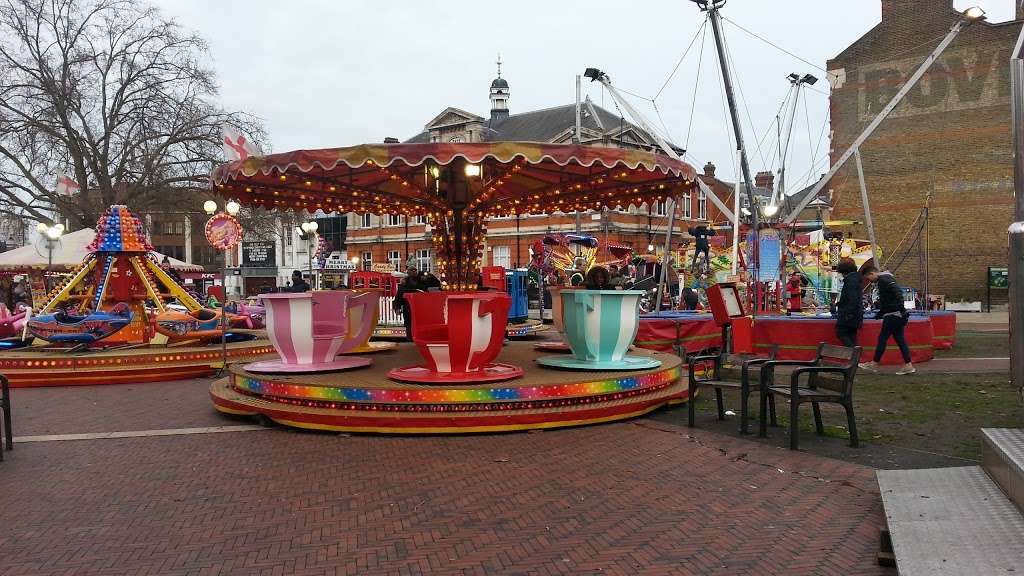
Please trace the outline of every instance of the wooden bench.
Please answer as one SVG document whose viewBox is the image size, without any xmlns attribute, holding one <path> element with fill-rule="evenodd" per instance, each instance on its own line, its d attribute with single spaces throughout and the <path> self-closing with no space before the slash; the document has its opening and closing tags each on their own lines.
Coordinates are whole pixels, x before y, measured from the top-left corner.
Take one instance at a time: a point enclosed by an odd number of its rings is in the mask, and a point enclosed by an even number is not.
<svg viewBox="0 0 1024 576">
<path fill-rule="evenodd" d="M 3 421 L 3 436 L 0 440 L 1 445 L 5 442 L 5 446 L 0 445 L 0 462 L 4 459 L 4 449 L 9 450 L 13 450 L 13 430 L 11 416 L 10 388 L 8 379 L 4 376 L 0 374 L 0 394 L 3 394 L 0 398 L 0 415 Z"/>
<path fill-rule="evenodd" d="M 723 397 L 723 389 L 731 389 L 738 390 L 740 394 L 740 434 L 748 434 L 749 396 L 752 391 L 750 380 L 750 369 L 775 359 L 778 346 L 773 346 L 767 357 L 761 357 L 723 353 L 691 356 L 688 359 L 689 370 L 688 403 L 688 426 L 693 428 L 695 417 L 695 395 L 700 387 L 711 387 L 715 389 L 718 420 L 725 420 Z M 739 368 L 739 379 L 729 379 L 725 367 L 731 365 Z M 775 423 L 775 403 L 770 401 L 772 422 Z M 756 385 L 763 398 L 765 393 L 760 384 Z M 704 374 L 699 374 L 697 370 L 702 370 Z"/>
<path fill-rule="evenodd" d="M 850 446 L 858 447 L 858 438 L 853 406 L 853 384 L 862 351 L 860 347 L 851 348 L 819 343 L 815 360 L 807 361 L 768 361 L 761 365 L 761 381 L 766 393 L 761 400 L 760 436 L 767 436 L 767 425 L 764 415 L 766 405 L 776 394 L 790 399 L 790 449 L 798 450 L 799 404 L 808 402 L 812 404 L 817 435 L 824 434 L 819 403 L 839 403 L 845 408 L 850 438 Z M 774 369 L 780 366 L 797 367 L 791 374 L 789 387 L 776 385 L 774 379 Z M 799 384 L 803 375 L 808 375 L 806 387 Z"/>
</svg>

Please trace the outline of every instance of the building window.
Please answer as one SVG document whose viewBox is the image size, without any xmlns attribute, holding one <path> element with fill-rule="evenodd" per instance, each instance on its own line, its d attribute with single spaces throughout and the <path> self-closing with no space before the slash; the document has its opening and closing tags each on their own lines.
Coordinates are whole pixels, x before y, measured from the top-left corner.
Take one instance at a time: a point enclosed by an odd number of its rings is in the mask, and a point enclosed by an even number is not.
<svg viewBox="0 0 1024 576">
<path fill-rule="evenodd" d="M 389 214 L 387 217 L 387 226 L 392 227 L 402 226 L 402 216 L 394 214 Z"/>
<path fill-rule="evenodd" d="M 362 253 L 361 260 L 362 266 L 364 271 L 370 271 L 372 268 L 372 252 L 367 251 Z"/>
<path fill-rule="evenodd" d="M 362 228 L 372 228 L 372 215 L 368 213 L 361 215 L 361 219 L 360 224 Z"/>
<path fill-rule="evenodd" d="M 706 194 L 702 189 L 698 193 L 698 219 L 703 220 L 707 220 L 707 198 Z"/>
<path fill-rule="evenodd" d="M 400 252 L 396 250 L 392 250 L 388 252 L 388 263 L 392 265 L 396 271 L 402 270 Z"/>
<path fill-rule="evenodd" d="M 683 219 L 689 219 L 692 217 L 691 202 L 691 195 L 689 192 L 685 192 L 681 197 L 682 207 L 682 215 Z"/>
<path fill-rule="evenodd" d="M 415 255 L 415 268 L 422 272 L 434 272 L 432 253 L 431 249 L 417 249 Z"/>
<path fill-rule="evenodd" d="M 507 269 L 511 268 L 510 247 L 508 246 L 494 246 L 492 250 L 492 265 L 497 266 L 501 266 Z"/>
<path fill-rule="evenodd" d="M 424 215 L 416 215 L 413 220 L 413 224 L 418 225 L 423 225 L 427 224 L 427 217 Z"/>
<path fill-rule="evenodd" d="M 655 206 L 655 215 L 660 216 L 668 216 L 668 200 L 663 200 L 657 202 Z"/>
</svg>

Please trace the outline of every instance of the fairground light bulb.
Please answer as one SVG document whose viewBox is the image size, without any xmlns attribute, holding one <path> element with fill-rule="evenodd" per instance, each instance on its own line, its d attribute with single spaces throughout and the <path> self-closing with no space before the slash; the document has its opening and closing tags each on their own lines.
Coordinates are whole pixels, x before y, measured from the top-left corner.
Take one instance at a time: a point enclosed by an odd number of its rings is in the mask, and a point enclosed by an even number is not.
<svg viewBox="0 0 1024 576">
<path fill-rule="evenodd" d="M 225 209 L 228 214 L 232 216 L 236 216 L 240 210 L 240 204 L 233 200 L 231 200 L 226 203 Z"/>
<path fill-rule="evenodd" d="M 217 205 L 215 201 L 211 200 L 204 201 L 203 207 L 204 211 L 209 215 L 213 215 L 217 209 Z"/>
</svg>

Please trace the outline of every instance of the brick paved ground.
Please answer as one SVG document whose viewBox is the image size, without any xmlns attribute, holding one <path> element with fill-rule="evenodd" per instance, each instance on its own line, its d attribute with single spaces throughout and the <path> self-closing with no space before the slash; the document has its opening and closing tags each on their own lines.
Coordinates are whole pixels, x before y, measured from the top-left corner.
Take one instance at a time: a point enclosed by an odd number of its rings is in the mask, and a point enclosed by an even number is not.
<svg viewBox="0 0 1024 576">
<path fill-rule="evenodd" d="M 0 575 L 71 574 L 77 575 L 196 574 L 894 574 L 873 564 L 879 528 L 884 522 L 874 474 L 867 468 L 646 419 L 624 423 L 542 433 L 455 437 L 377 437 L 306 433 L 279 429 L 221 434 L 19 444 L 0 469 Z M 233 423 L 212 416 L 199 381 L 171 385 L 14 391 L 18 412 L 16 435 L 127 430 Z M 90 417 L 77 416 L 72 405 L 86 407 Z M 157 408 L 139 408 L 150 397 Z"/>
</svg>

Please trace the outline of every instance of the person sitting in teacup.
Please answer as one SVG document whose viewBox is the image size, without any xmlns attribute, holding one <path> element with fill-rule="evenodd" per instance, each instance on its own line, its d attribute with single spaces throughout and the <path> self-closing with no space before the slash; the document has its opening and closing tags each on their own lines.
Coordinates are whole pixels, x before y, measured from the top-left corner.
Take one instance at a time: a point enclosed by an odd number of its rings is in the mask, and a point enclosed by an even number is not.
<svg viewBox="0 0 1024 576">
<path fill-rule="evenodd" d="M 611 283 L 611 277 L 609 271 L 605 268 L 601 266 L 593 266 L 587 273 L 585 281 L 585 288 L 589 290 L 610 290 L 614 289 Z"/>
</svg>

